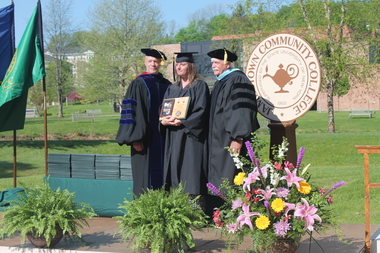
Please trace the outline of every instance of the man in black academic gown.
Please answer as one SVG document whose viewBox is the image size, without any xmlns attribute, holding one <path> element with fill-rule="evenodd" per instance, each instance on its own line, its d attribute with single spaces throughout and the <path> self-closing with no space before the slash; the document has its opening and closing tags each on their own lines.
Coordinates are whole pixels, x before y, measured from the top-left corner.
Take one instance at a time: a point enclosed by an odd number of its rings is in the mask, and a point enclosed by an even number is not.
<svg viewBox="0 0 380 253">
<path fill-rule="evenodd" d="M 160 67 L 167 58 L 164 53 L 155 49 L 140 49 L 146 55 L 145 60 L 146 72 L 139 75 L 136 79 L 132 81 L 128 88 L 122 104 L 122 109 L 119 129 L 116 138 L 116 142 L 120 145 L 126 144 L 131 146 L 131 159 L 133 183 L 133 192 L 137 197 L 144 193 L 144 189 L 157 189 L 162 187 L 163 183 L 163 158 L 164 142 L 161 137 L 159 131 L 159 108 L 162 102 L 164 94 L 171 83 L 159 72 Z"/>
<path fill-rule="evenodd" d="M 208 54 L 211 58 L 213 72 L 216 76 L 217 80 L 213 88 L 211 96 L 211 102 L 209 132 L 209 160 L 208 181 L 218 188 L 219 188 L 224 178 L 227 178 L 232 185 L 234 176 L 239 172 L 235 166 L 233 159 L 226 147 L 244 156 L 247 152 L 244 142 L 250 141 L 252 133 L 260 127 L 257 118 L 257 107 L 256 96 L 254 87 L 245 74 L 238 69 L 232 67 L 232 62 L 237 61 L 237 55 L 225 49 L 218 49 L 209 52 Z"/>
</svg>

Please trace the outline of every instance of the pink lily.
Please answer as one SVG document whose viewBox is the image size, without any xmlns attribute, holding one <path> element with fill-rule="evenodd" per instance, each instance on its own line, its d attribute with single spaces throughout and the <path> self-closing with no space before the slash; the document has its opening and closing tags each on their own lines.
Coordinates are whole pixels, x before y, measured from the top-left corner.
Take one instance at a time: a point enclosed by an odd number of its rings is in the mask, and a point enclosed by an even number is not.
<svg viewBox="0 0 380 253">
<path fill-rule="evenodd" d="M 296 209 L 296 205 L 291 203 L 285 203 L 286 209 L 284 215 L 284 216 L 288 216 L 288 212 L 292 210 L 295 210 Z"/>
<path fill-rule="evenodd" d="M 246 191 L 248 190 L 249 191 L 251 190 L 250 185 L 258 180 L 260 180 L 260 177 L 262 174 L 263 178 L 267 178 L 268 172 L 267 174 L 267 169 L 271 167 L 268 164 L 261 168 L 260 167 L 260 171 L 259 171 L 258 167 L 255 167 L 252 172 L 248 174 L 247 179 L 246 177 L 243 181 L 243 190 Z M 259 172 L 261 171 L 261 173 Z"/>
<path fill-rule="evenodd" d="M 232 208 L 230 209 L 234 210 L 241 207 L 243 204 L 244 203 L 241 198 L 238 198 L 232 201 Z"/>
<path fill-rule="evenodd" d="M 295 169 L 291 172 L 288 168 L 286 168 L 284 169 L 287 174 L 287 176 L 280 177 L 282 181 L 283 179 L 287 180 L 287 184 L 289 188 L 293 185 L 291 184 L 295 184 L 298 189 L 299 187 L 299 181 L 304 181 L 306 180 L 302 178 L 297 176 L 297 169 Z"/>
<path fill-rule="evenodd" d="M 243 190 L 246 191 L 251 191 L 250 185 L 256 182 L 256 180 L 259 180 L 259 173 L 257 169 L 256 169 L 247 175 L 247 178 L 243 179 Z"/>
<path fill-rule="evenodd" d="M 302 198 L 304 205 L 299 205 L 297 204 L 294 214 L 295 217 L 298 217 L 305 220 L 306 222 L 304 229 L 304 230 L 308 229 L 309 231 L 313 231 L 313 228 L 314 220 L 319 220 L 317 221 L 322 222 L 322 219 L 316 214 L 315 214 L 318 210 L 314 205 L 310 206 L 306 199 Z"/>
<path fill-rule="evenodd" d="M 266 165 L 261 168 L 260 168 L 263 178 L 267 178 L 268 174 L 267 171 L 269 170 L 267 169 L 271 167 L 269 166 L 271 165 L 267 164 Z M 258 168 L 256 168 L 254 169 L 258 171 Z"/>
<path fill-rule="evenodd" d="M 247 224 L 251 230 L 252 229 L 253 229 L 252 223 L 250 217 L 254 215 L 260 216 L 260 213 L 254 212 L 250 212 L 249 209 L 249 205 L 243 205 L 242 210 L 243 210 L 240 215 L 237 219 L 237 221 L 240 225 L 241 228 L 244 224 Z"/>
<path fill-rule="evenodd" d="M 274 188 L 270 188 L 270 186 L 267 186 L 265 190 L 261 190 L 261 193 L 263 194 L 256 195 L 261 197 L 260 201 L 261 200 L 267 200 L 271 199 L 272 196 L 277 194 L 273 191 L 275 190 Z"/>
</svg>

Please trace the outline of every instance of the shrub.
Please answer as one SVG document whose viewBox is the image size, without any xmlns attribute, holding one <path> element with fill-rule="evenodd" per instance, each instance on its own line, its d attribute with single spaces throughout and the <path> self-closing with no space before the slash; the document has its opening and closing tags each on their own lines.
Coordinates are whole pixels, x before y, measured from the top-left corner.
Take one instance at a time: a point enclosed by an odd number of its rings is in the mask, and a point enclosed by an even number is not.
<svg viewBox="0 0 380 253">
<path fill-rule="evenodd" d="M 124 209 L 124 216 L 114 217 L 120 219 L 118 233 L 122 234 L 122 240 L 135 239 L 132 249 L 138 252 L 140 248 L 148 248 L 153 252 L 159 253 L 172 252 L 177 246 L 179 252 L 184 252 L 185 245 L 193 249 L 195 245 L 191 231 L 194 229 L 200 229 L 206 225 L 206 216 L 200 207 L 195 204 L 195 200 L 190 200 L 188 194 L 183 192 L 183 188 L 181 185 L 176 189 L 171 189 L 169 193 L 163 189 L 155 190 L 148 190 L 134 201 L 126 200 L 119 208 Z"/>
</svg>

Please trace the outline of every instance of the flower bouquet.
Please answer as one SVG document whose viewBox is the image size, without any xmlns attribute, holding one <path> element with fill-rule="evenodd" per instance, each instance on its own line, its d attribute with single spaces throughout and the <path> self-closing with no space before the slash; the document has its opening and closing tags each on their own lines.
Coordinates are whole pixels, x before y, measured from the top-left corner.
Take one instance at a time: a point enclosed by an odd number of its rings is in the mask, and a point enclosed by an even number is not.
<svg viewBox="0 0 380 253">
<path fill-rule="evenodd" d="M 225 204 L 214 211 L 213 218 L 216 227 L 221 229 L 228 237 L 229 247 L 233 243 L 241 243 L 246 235 L 253 239 L 253 249 L 257 252 L 287 252 L 285 248 L 292 252 L 297 249 L 301 238 L 304 234 L 309 233 L 311 237 L 313 231 L 320 231 L 334 224 L 333 214 L 331 209 L 332 199 L 331 191 L 345 184 L 343 181 L 335 185 L 329 190 L 319 188 L 309 181 L 311 177 L 308 171 L 310 164 L 304 167 L 300 166 L 306 149 L 301 147 L 295 165 L 285 160 L 288 143 L 285 137 L 282 144 L 272 150 L 276 161 L 262 162 L 259 157 L 259 151 L 255 152 L 252 147 L 258 141 L 254 139 L 245 143 L 250 158 L 241 157 L 235 153 L 231 153 L 237 167 L 243 170 L 234 179 L 233 185 L 225 179 L 219 190 L 209 182 L 207 185 L 209 189 L 225 200 Z M 289 246 L 289 244 L 281 244 L 285 239 L 292 241 L 295 246 Z"/>
</svg>

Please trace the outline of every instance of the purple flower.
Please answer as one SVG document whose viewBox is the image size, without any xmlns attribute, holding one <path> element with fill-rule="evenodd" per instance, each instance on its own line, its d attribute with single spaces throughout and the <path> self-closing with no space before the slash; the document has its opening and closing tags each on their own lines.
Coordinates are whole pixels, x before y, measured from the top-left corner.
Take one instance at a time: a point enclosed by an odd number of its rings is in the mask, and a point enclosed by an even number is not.
<svg viewBox="0 0 380 253">
<path fill-rule="evenodd" d="M 290 193 L 289 189 L 288 189 L 284 187 L 280 187 L 276 189 L 276 191 L 277 197 L 287 199 L 288 194 Z"/>
<path fill-rule="evenodd" d="M 299 167 L 302 161 L 304 155 L 305 149 L 304 147 L 301 147 L 299 153 L 297 160 L 296 168 L 300 168 Z"/>
<path fill-rule="evenodd" d="M 224 200 L 224 201 L 229 202 L 223 195 L 213 184 L 209 182 L 209 183 L 206 184 L 206 186 L 218 196 Z"/>
<path fill-rule="evenodd" d="M 258 159 L 255 159 L 254 166 L 258 168 L 258 171 L 260 172 L 260 176 L 262 173 L 261 172 L 260 163 L 260 159 L 256 158 Z"/>
<path fill-rule="evenodd" d="M 213 184 L 209 182 L 209 183 L 206 184 L 207 187 L 217 195 L 220 196 L 221 194 L 221 193 Z"/>
<path fill-rule="evenodd" d="M 269 212 L 270 210 L 270 206 L 269 202 L 265 200 L 263 203 L 264 203 L 264 205 Z"/>
<path fill-rule="evenodd" d="M 263 203 L 267 210 L 270 215 L 271 215 L 270 204 L 269 202 L 265 200 Z"/>
<path fill-rule="evenodd" d="M 330 192 L 338 188 L 339 187 L 344 185 L 345 183 L 346 182 L 342 181 L 336 184 L 329 190 Z"/>
<path fill-rule="evenodd" d="M 254 165 L 257 167 L 254 169 L 257 169 L 259 173 L 260 179 L 261 179 L 264 186 L 266 186 L 266 184 L 264 178 L 263 172 L 261 168 L 260 167 L 260 159 L 256 158 L 258 159 L 255 159 L 256 163 Z M 265 167 L 265 171 L 266 170 L 266 166 L 263 167 Z M 266 177 L 266 176 L 265 174 L 265 179 Z M 264 172 L 266 173 L 266 171 Z"/>
<path fill-rule="evenodd" d="M 250 142 L 248 141 L 246 142 L 245 143 L 245 144 L 247 148 L 248 153 L 253 164 L 254 162 L 255 164 L 255 155 Z"/>
<path fill-rule="evenodd" d="M 281 237 L 285 237 L 285 236 L 290 229 L 291 227 L 288 221 L 283 221 L 281 220 L 273 224 L 276 235 Z"/>
<path fill-rule="evenodd" d="M 336 184 L 322 195 L 324 197 L 325 197 L 331 192 L 339 187 L 343 186 L 344 184 L 345 186 L 345 182 L 343 181 L 340 182 Z"/>
</svg>

